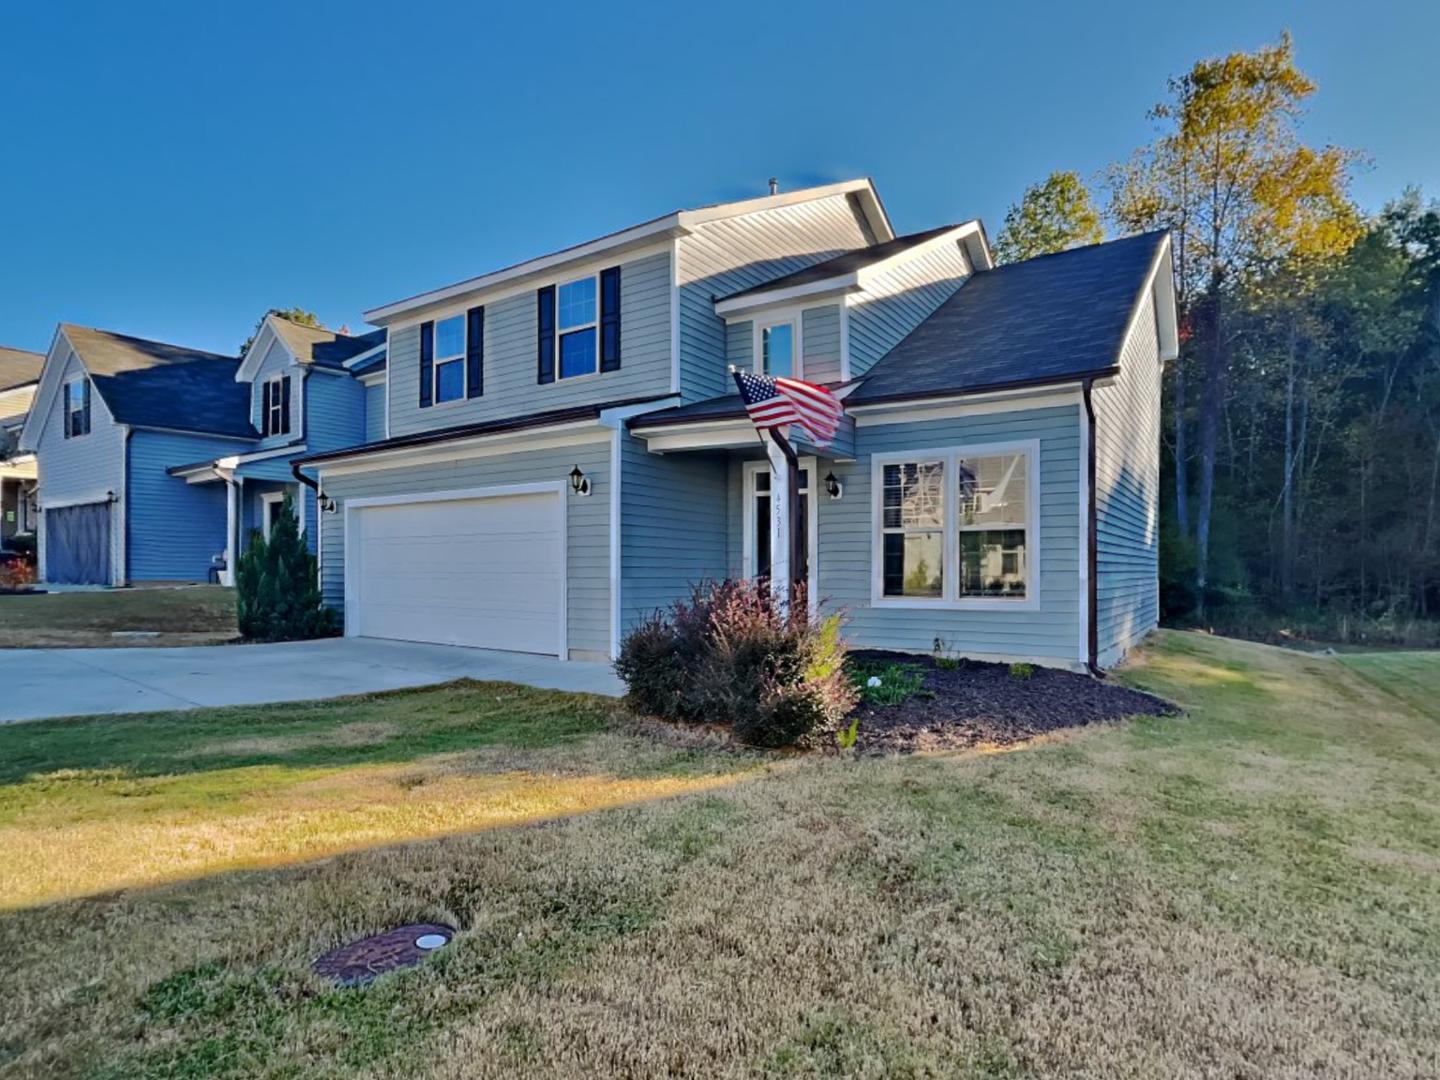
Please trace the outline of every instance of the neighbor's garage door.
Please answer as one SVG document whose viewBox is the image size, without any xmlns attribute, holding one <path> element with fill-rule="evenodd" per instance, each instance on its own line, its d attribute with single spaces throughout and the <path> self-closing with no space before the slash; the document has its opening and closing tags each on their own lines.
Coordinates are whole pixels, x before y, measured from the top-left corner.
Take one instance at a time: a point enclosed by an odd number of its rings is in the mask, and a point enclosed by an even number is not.
<svg viewBox="0 0 1440 1080">
<path fill-rule="evenodd" d="M 561 577 L 565 566 L 559 493 L 543 493 L 360 507 L 349 511 L 350 542 L 347 546 L 347 625 L 350 633 L 364 636 L 553 654 L 561 649 Z"/>
<path fill-rule="evenodd" d="M 46 510 L 44 514 L 46 580 L 55 583 L 90 584 L 110 584 L 110 540 L 111 506 L 108 501 Z"/>
</svg>

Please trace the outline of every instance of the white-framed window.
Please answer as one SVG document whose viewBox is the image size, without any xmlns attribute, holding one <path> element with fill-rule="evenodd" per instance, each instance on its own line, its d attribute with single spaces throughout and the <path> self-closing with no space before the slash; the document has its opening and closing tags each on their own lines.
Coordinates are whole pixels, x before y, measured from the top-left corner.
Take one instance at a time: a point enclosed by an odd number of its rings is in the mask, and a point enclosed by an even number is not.
<svg viewBox="0 0 1440 1080">
<path fill-rule="evenodd" d="M 1038 608 L 1038 483 L 1039 443 L 1033 440 L 1021 443 L 991 444 L 877 455 L 872 460 L 873 508 L 873 602 L 881 605 Z"/>
<path fill-rule="evenodd" d="M 803 378 L 802 313 L 798 308 L 756 317 L 753 321 L 753 343 L 752 370 L 757 373 L 780 377 Z"/>
<path fill-rule="evenodd" d="M 596 374 L 599 369 L 598 329 L 599 315 L 599 275 L 588 276 L 559 284 L 556 289 L 557 372 L 560 379 Z"/>
<path fill-rule="evenodd" d="M 290 430 L 289 399 L 290 376 L 286 375 L 277 375 L 269 378 L 262 385 L 262 435 L 267 436 L 288 434 Z"/>
<path fill-rule="evenodd" d="M 88 378 L 82 376 L 65 382 L 65 438 L 73 438 L 89 434 L 91 429 L 90 386 Z"/>
<path fill-rule="evenodd" d="M 462 400 L 466 397 L 465 351 L 466 347 L 466 319 L 463 313 L 435 321 L 434 327 L 433 401 L 438 404 Z"/>
</svg>

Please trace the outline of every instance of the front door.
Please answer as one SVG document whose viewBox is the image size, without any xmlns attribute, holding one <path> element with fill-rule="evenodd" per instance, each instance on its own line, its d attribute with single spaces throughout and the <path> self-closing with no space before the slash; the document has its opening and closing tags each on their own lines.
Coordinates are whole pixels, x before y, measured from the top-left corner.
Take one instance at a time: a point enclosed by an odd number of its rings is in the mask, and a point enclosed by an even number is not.
<svg viewBox="0 0 1440 1080">
<path fill-rule="evenodd" d="M 743 572 L 748 578 L 769 577 L 771 565 L 771 473 L 768 461 L 745 462 L 744 471 L 744 524 Z M 800 470 L 800 507 L 797 525 L 806 537 L 805 558 L 800 574 L 807 582 L 807 591 L 812 611 L 817 599 L 816 578 L 811 571 L 816 565 L 817 532 L 813 507 L 812 478 L 815 474 L 815 459 L 803 458 Z"/>
</svg>

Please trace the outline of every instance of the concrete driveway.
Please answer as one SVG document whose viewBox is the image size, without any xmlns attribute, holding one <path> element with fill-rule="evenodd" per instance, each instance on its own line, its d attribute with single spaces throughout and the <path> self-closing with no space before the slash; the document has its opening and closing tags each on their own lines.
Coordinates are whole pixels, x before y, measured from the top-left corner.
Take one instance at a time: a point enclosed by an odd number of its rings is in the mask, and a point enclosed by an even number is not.
<svg viewBox="0 0 1440 1080">
<path fill-rule="evenodd" d="M 185 709 L 205 706 L 254 704 L 313 699 L 434 684 L 464 677 L 618 696 L 624 690 L 608 664 L 559 660 L 526 654 L 357 638 L 261 645 L 165 648 L 0 650 L 0 723 L 57 716 Z"/>
</svg>

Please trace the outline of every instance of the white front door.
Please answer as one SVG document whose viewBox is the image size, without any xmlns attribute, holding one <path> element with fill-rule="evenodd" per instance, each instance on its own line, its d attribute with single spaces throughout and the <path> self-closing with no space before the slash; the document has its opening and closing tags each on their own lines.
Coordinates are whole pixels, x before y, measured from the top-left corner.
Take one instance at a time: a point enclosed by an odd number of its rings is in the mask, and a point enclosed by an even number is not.
<svg viewBox="0 0 1440 1080">
<path fill-rule="evenodd" d="M 744 463 L 743 574 L 749 578 L 769 576 L 771 563 L 770 491 L 772 478 L 768 461 L 754 461 Z M 806 579 L 809 602 L 813 612 L 817 599 L 817 557 L 818 525 L 814 511 L 815 457 L 800 458 L 800 519 L 794 524 L 806 534 L 806 563 L 801 569 L 801 576 Z"/>
<path fill-rule="evenodd" d="M 346 579 L 346 632 L 353 635 L 563 655 L 563 608 L 565 561 L 563 506 L 559 492 L 530 493 L 406 502 L 379 500 L 373 506 L 353 503 L 347 508 Z"/>
</svg>

